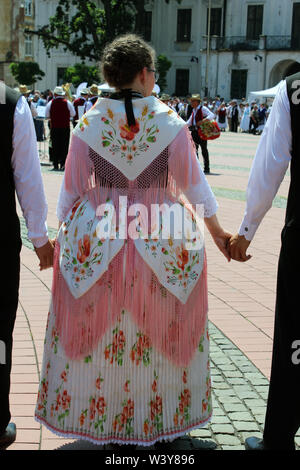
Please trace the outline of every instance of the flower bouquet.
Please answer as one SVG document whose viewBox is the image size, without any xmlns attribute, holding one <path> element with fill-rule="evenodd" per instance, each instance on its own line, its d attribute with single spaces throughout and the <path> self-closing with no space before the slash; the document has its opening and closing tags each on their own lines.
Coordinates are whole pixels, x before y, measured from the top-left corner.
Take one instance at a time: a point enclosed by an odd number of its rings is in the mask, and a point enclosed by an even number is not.
<svg viewBox="0 0 300 470">
<path fill-rule="evenodd" d="M 207 120 L 202 120 L 199 125 L 198 128 L 198 133 L 199 137 L 203 140 L 212 140 L 218 138 L 220 135 L 220 129 L 216 121 L 212 120 L 213 121 Z"/>
</svg>

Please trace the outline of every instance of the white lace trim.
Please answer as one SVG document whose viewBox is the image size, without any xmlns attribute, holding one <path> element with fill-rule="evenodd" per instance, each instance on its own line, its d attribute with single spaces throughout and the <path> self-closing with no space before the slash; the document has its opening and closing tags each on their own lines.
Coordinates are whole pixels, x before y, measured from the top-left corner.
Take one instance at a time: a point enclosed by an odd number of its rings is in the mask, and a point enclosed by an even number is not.
<svg viewBox="0 0 300 470">
<path fill-rule="evenodd" d="M 168 441 L 171 442 L 177 438 L 185 435 L 193 430 L 198 429 L 204 427 L 211 422 L 212 418 L 212 413 L 207 419 L 200 424 L 188 427 L 183 431 L 176 432 L 170 436 L 159 436 L 159 438 L 153 440 L 148 442 L 136 440 L 128 441 L 124 441 L 112 438 L 108 438 L 105 440 L 95 439 L 90 436 L 84 435 L 78 435 L 74 433 L 67 431 L 59 431 L 55 429 L 42 418 L 36 415 L 34 417 L 36 421 L 43 425 L 49 430 L 59 437 L 88 441 L 96 445 L 114 444 L 127 445 L 138 445 L 148 447 L 158 442 Z"/>
<path fill-rule="evenodd" d="M 215 198 L 209 197 L 205 199 L 203 203 L 205 209 L 204 210 L 204 216 L 205 218 L 209 218 L 213 216 L 217 211 L 219 206 Z"/>
</svg>

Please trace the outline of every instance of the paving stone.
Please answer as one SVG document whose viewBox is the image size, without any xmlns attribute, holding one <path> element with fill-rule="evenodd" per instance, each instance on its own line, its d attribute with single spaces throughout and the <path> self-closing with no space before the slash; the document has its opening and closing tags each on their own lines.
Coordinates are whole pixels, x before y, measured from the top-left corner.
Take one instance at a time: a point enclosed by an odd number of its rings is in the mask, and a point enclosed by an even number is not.
<svg viewBox="0 0 300 470">
<path fill-rule="evenodd" d="M 245 403 L 251 410 L 254 409 L 258 409 L 256 408 L 261 407 L 265 406 L 265 401 L 261 399 L 245 399 Z"/>
<path fill-rule="evenodd" d="M 245 450 L 245 446 L 241 445 L 223 445 L 222 448 L 222 450 L 236 451 L 241 450 Z"/>
<path fill-rule="evenodd" d="M 216 434 L 234 434 L 234 429 L 232 425 L 230 424 L 212 424 L 212 431 Z"/>
<path fill-rule="evenodd" d="M 233 425 L 237 431 L 259 431 L 260 429 L 258 425 L 255 422 L 251 421 L 233 421 Z"/>
<path fill-rule="evenodd" d="M 214 386 L 215 391 L 216 389 L 220 389 L 225 390 L 225 389 L 230 390 L 230 388 L 229 384 L 224 381 L 222 382 L 216 382 Z"/>
<path fill-rule="evenodd" d="M 215 437 L 216 441 L 221 445 L 232 445 L 230 446 L 240 445 L 241 443 L 239 439 L 235 436 L 227 434 L 216 434 Z"/>
<path fill-rule="evenodd" d="M 246 411 L 247 412 L 232 412 L 228 413 L 228 416 L 231 421 L 248 421 L 252 422 L 253 421 L 253 417 L 250 413 Z"/>
<path fill-rule="evenodd" d="M 215 416 L 213 418 L 212 425 L 215 424 L 229 424 L 231 423 L 229 418 L 224 414 L 225 415 Z"/>
<path fill-rule="evenodd" d="M 193 430 L 188 434 L 192 437 L 207 438 L 211 438 L 212 432 L 208 429 L 203 428 L 203 429 L 200 428 L 198 429 Z"/>
<path fill-rule="evenodd" d="M 228 403 L 224 403 L 223 405 L 226 412 L 246 412 L 247 410 L 247 408 L 242 404 Z"/>
</svg>

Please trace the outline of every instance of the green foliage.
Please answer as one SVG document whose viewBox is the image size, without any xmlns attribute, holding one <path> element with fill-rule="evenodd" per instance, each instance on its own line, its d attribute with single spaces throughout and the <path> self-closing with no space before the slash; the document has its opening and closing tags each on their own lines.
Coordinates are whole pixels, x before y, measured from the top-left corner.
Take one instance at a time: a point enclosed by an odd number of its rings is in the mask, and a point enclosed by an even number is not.
<svg viewBox="0 0 300 470">
<path fill-rule="evenodd" d="M 161 91 L 163 91 L 166 87 L 167 83 L 166 78 L 167 73 L 170 68 L 172 64 L 172 62 L 164 55 L 162 54 L 157 57 L 156 66 L 156 68 L 159 73 L 159 78 L 157 83 L 159 86 Z"/>
<path fill-rule="evenodd" d="M 14 62 L 10 64 L 10 70 L 13 76 L 19 84 L 30 85 L 34 84 L 37 80 L 41 80 L 45 74 L 41 69 L 40 71 L 39 65 L 35 62 L 22 62 L 14 63 Z"/>
<path fill-rule="evenodd" d="M 63 46 L 64 50 L 70 52 L 84 60 L 99 60 L 104 46 L 120 34 L 131 32 L 137 33 L 143 35 L 145 28 L 145 5 L 147 0 L 101 0 L 102 7 L 98 7 L 98 1 L 94 0 L 59 0 L 55 15 L 49 18 L 49 23 L 36 31 L 25 30 L 25 33 L 39 36 L 42 40 L 49 57 L 51 49 Z M 181 0 L 176 0 L 177 3 L 181 3 Z M 165 0 L 167 4 L 171 0 Z"/>
<path fill-rule="evenodd" d="M 68 67 L 64 75 L 64 80 L 68 83 L 72 83 L 75 88 L 82 82 L 87 82 L 89 86 L 93 83 L 98 83 L 100 80 L 100 74 L 98 66 L 88 66 L 84 64 L 77 63 L 73 66 Z"/>
</svg>

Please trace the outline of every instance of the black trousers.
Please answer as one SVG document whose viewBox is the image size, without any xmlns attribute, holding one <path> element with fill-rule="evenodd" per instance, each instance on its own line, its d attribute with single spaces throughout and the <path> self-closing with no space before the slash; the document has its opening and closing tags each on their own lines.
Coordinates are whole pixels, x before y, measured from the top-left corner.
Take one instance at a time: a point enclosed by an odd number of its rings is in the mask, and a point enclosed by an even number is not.
<svg viewBox="0 0 300 470">
<path fill-rule="evenodd" d="M 209 155 L 207 147 L 207 141 L 200 138 L 198 133 L 197 130 L 191 130 L 191 134 L 194 142 L 196 146 L 197 154 L 200 145 L 201 149 L 204 165 L 204 172 L 210 173 L 209 172 L 210 170 Z"/>
<path fill-rule="evenodd" d="M 297 248 L 300 235 L 300 227 L 290 227 L 283 228 L 282 235 L 282 244 L 278 267 L 276 305 L 273 350 L 271 374 L 266 416 L 264 430 L 264 440 L 267 446 L 273 449 L 293 450 L 295 447 L 294 438 L 300 425 L 300 323 L 299 286 L 300 276 L 299 272 L 300 254 Z"/>
<path fill-rule="evenodd" d="M 58 164 L 64 167 L 65 162 L 68 152 L 70 136 L 70 128 L 51 128 L 52 155 L 52 159 L 54 168 L 58 168 Z"/>
<path fill-rule="evenodd" d="M 231 132 L 237 132 L 238 128 L 238 117 L 235 117 L 231 119 L 231 126 L 230 128 Z"/>
<path fill-rule="evenodd" d="M 13 332 L 16 316 L 18 301 L 19 282 L 20 270 L 20 264 L 19 249 L 15 249 L 14 255 L 5 261 L 5 276 L 2 276 L 0 292 L 0 435 L 3 434 L 11 418 L 9 403 L 10 379 L 12 359 Z"/>
<path fill-rule="evenodd" d="M 256 121 L 251 118 L 250 119 L 249 132 L 255 134 L 256 132 L 256 130 L 258 126 L 258 121 Z"/>
</svg>

